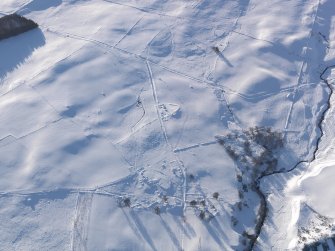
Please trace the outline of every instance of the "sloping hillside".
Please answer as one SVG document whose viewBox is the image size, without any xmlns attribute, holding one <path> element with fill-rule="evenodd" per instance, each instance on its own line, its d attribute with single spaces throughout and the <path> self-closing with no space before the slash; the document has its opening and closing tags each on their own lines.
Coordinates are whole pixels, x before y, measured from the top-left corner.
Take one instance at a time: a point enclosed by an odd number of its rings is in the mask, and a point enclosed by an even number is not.
<svg viewBox="0 0 335 251">
<path fill-rule="evenodd" d="M 253 0 L 145 0 L 6 0 L 0 2 L 0 15 L 18 14 L 37 23 L 39 28 L 0 41 L 0 242 L 3 250 L 270 250 L 301 249 L 332 238 L 334 226 L 333 216 L 327 214 L 333 206 L 333 194 L 322 201 L 316 196 L 322 183 L 332 186 L 328 158 L 334 146 L 332 133 L 333 87 L 335 4 L 334 0 L 273 0 L 269 1 Z"/>
</svg>

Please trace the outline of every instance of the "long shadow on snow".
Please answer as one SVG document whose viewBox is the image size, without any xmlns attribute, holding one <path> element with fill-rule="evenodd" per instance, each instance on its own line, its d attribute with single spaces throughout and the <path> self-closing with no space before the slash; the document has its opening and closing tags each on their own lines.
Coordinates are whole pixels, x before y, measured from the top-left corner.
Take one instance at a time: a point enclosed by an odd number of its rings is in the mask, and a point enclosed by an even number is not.
<svg viewBox="0 0 335 251">
<path fill-rule="evenodd" d="M 161 217 L 163 216 L 160 216 L 160 219 L 163 226 L 167 232 L 169 236 L 177 250 L 182 250 L 181 245 L 180 247 L 180 242 L 176 236 L 173 231 L 169 226 L 167 222 Z"/>
<path fill-rule="evenodd" d="M 186 237 L 190 239 L 196 237 L 196 233 L 190 223 L 186 222 L 183 223 L 185 224 L 182 224 L 181 219 L 181 217 L 172 217 L 172 218 L 176 224 L 177 224 L 178 228 L 182 230 Z"/>
<path fill-rule="evenodd" d="M 62 4 L 62 0 L 33 0 L 22 8 L 22 9 L 17 12 L 22 15 L 23 15 L 28 13 L 32 11 L 42 11 L 52 7 L 56 7 Z"/>
<path fill-rule="evenodd" d="M 29 31 L 19 35 L 6 39 L 0 41 L 0 53 L 1 57 L 0 64 L 0 81 L 6 77 L 8 73 L 14 70 L 24 63 L 31 55 L 36 49 L 45 45 L 45 37 L 40 29 L 36 29 Z"/>
<path fill-rule="evenodd" d="M 130 215 L 137 228 L 140 232 L 142 236 L 149 245 L 150 246 L 152 250 L 156 251 L 157 249 L 154 244 L 153 241 L 147 231 L 144 224 L 142 222 L 136 213 L 132 210 L 130 210 Z"/>
</svg>

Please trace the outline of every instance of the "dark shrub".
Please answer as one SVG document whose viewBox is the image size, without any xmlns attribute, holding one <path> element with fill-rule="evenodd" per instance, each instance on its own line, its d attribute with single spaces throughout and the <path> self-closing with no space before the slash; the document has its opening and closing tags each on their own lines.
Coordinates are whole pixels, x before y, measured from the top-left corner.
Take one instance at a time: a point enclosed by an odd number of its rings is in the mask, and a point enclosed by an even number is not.
<svg viewBox="0 0 335 251">
<path fill-rule="evenodd" d="M 197 205 L 197 201 L 196 200 L 192 200 L 191 202 L 190 200 L 190 205 L 194 207 L 195 206 Z"/>
<path fill-rule="evenodd" d="M 214 192 L 213 194 L 213 198 L 216 199 L 218 199 L 219 195 L 219 193 L 218 192 Z"/>
<path fill-rule="evenodd" d="M 154 212 L 158 215 L 160 215 L 160 209 L 157 205 L 154 209 Z"/>
</svg>

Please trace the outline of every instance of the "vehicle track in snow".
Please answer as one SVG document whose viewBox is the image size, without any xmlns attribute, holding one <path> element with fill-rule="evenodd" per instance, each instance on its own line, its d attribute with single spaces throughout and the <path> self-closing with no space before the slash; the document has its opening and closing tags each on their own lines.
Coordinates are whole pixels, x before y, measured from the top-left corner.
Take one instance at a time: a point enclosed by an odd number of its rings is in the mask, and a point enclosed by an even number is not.
<svg viewBox="0 0 335 251">
<path fill-rule="evenodd" d="M 183 184 L 182 190 L 183 196 L 182 200 L 183 206 L 183 215 L 181 216 L 185 217 L 187 199 L 186 197 L 187 183 L 186 170 L 178 155 L 175 153 L 173 147 L 169 142 L 166 129 L 159 110 L 159 102 L 157 94 L 156 86 L 153 75 L 152 70 L 148 61 L 146 59 L 146 63 L 149 75 L 151 87 L 152 88 L 154 103 L 155 101 L 155 106 L 163 135 L 166 143 L 177 160 L 178 166 L 182 174 Z M 180 236 L 181 242 L 181 246 L 183 250 L 183 241 L 184 237 L 182 231 L 181 233 L 181 238 Z M 184 221 L 183 224 L 185 224 Z"/>
<path fill-rule="evenodd" d="M 78 194 L 74 220 L 73 225 L 72 239 L 71 248 L 72 251 L 82 251 L 87 250 L 88 232 L 90 213 L 93 197 L 94 193 L 83 193 L 79 192 Z"/>
</svg>

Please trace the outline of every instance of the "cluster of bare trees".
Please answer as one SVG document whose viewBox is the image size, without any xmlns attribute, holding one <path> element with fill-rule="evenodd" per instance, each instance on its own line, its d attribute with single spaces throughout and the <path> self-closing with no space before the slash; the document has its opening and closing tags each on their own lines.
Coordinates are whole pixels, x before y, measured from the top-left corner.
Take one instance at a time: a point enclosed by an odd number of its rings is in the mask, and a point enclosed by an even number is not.
<svg viewBox="0 0 335 251">
<path fill-rule="evenodd" d="M 273 131 L 270 127 L 259 127 L 255 126 L 243 131 L 236 131 L 222 137 L 217 137 L 218 142 L 223 146 L 230 157 L 234 160 L 239 162 L 242 174 L 250 170 L 254 180 L 261 175 L 275 171 L 278 163 L 276 155 L 277 150 L 283 147 L 284 143 L 282 132 Z"/>
<path fill-rule="evenodd" d="M 277 170 L 279 149 L 284 146 L 284 141 L 283 134 L 268 127 L 259 127 L 255 126 L 243 131 L 235 131 L 224 136 L 217 137 L 218 142 L 223 146 L 227 153 L 236 163 L 238 167 L 236 176 L 238 189 L 238 196 L 239 200 L 234 206 L 235 214 L 231 216 L 231 220 L 232 226 L 237 226 L 239 223 L 237 215 L 246 208 L 251 207 L 249 206 L 246 194 L 249 193 L 257 193 L 261 200 L 255 220 L 256 224 L 255 231 L 252 232 L 244 231 L 240 238 L 240 242 L 248 251 L 255 242 L 258 230 L 263 222 L 259 219 L 264 219 L 267 211 L 266 205 L 262 199 L 262 195 L 257 187 L 257 180 L 264 175 L 272 173 Z"/>
</svg>

